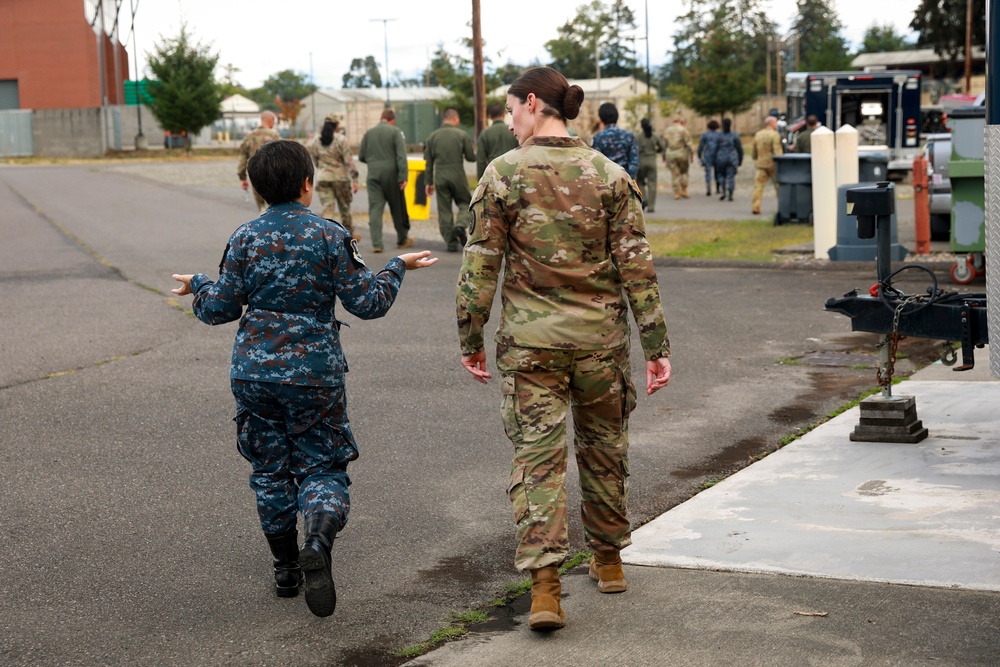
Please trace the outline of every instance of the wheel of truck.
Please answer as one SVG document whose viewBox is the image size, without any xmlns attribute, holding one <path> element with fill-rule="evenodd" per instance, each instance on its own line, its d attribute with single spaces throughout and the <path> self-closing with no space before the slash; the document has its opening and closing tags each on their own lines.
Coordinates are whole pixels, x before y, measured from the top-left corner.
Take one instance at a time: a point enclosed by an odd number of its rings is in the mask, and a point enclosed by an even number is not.
<svg viewBox="0 0 1000 667">
<path fill-rule="evenodd" d="M 953 282 L 960 285 L 966 285 L 972 282 L 976 275 L 976 272 L 972 262 L 971 256 L 966 258 L 957 260 L 950 269 L 950 276 Z"/>
</svg>

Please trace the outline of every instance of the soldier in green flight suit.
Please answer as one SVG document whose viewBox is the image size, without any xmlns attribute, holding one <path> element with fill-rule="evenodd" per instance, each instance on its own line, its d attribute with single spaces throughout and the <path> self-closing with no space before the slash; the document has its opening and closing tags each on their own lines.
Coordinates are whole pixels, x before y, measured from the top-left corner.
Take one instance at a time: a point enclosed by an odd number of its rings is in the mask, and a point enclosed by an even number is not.
<svg viewBox="0 0 1000 667">
<path fill-rule="evenodd" d="M 382 236 L 382 216 L 386 205 L 388 204 L 398 239 L 397 248 L 406 248 L 413 245 L 413 240 L 408 236 L 409 222 L 405 206 L 404 191 L 408 176 L 408 165 L 402 133 L 395 126 L 395 113 L 390 108 L 382 111 L 380 123 L 366 132 L 362 139 L 358 157 L 359 161 L 368 165 L 367 184 L 369 203 L 369 223 L 373 252 L 380 253 L 384 250 Z"/>
<path fill-rule="evenodd" d="M 486 112 L 492 122 L 490 126 L 480 133 L 477 144 L 477 178 L 482 178 L 488 164 L 501 155 L 519 146 L 518 141 L 504 121 L 505 112 L 503 104 L 496 102 L 489 105 Z"/>
<path fill-rule="evenodd" d="M 472 162 L 476 159 L 471 139 L 467 133 L 459 128 L 460 119 L 457 109 L 450 107 L 443 112 L 442 126 L 430 134 L 425 143 L 424 156 L 428 181 L 426 192 L 429 197 L 437 191 L 437 204 L 440 232 L 449 252 L 458 252 L 467 239 L 463 225 L 454 225 L 453 201 L 461 211 L 466 211 L 471 203 L 471 195 L 463 160 Z"/>
</svg>

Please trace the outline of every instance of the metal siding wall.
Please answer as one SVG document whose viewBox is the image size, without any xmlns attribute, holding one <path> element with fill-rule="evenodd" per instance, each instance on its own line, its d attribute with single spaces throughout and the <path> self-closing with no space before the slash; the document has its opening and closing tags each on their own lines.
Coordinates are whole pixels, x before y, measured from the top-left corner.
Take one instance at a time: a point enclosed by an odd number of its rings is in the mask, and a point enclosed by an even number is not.
<svg viewBox="0 0 1000 667">
<path fill-rule="evenodd" d="M 0 157 L 10 157 L 33 156 L 33 141 L 32 110 L 2 110 L 0 114 Z"/>
</svg>

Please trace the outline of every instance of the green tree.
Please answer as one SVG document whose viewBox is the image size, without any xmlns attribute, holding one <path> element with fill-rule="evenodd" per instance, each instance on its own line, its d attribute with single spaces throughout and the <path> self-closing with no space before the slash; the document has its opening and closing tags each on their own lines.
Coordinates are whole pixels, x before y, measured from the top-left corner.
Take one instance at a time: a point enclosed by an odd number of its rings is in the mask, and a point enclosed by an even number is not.
<svg viewBox="0 0 1000 667">
<path fill-rule="evenodd" d="M 380 88 L 382 85 L 382 79 L 379 68 L 379 64 L 371 54 L 363 58 L 356 58 L 352 59 L 349 71 L 343 75 L 342 79 L 344 88 Z"/>
<path fill-rule="evenodd" d="M 306 75 L 297 73 L 290 69 L 286 69 L 271 75 L 263 83 L 263 87 L 270 96 L 272 100 L 281 99 L 287 102 L 304 99 L 317 90 L 317 86 L 309 82 Z"/>
<path fill-rule="evenodd" d="M 186 133 L 186 145 L 190 148 L 190 137 L 220 117 L 220 105 L 222 96 L 214 74 L 219 56 L 211 52 L 208 46 L 192 42 L 186 26 L 182 24 L 179 36 L 175 38 L 166 38 L 157 44 L 147 64 L 154 78 L 149 81 L 148 88 L 152 100 L 150 108 L 162 128 L 170 133 Z"/>
<path fill-rule="evenodd" d="M 743 12 L 744 7 L 733 4 L 721 4 L 712 11 L 710 21 L 704 28 L 687 68 L 681 74 L 681 83 L 672 85 L 669 90 L 686 105 L 705 116 L 711 116 L 740 113 L 750 108 L 757 94 L 761 91 L 760 80 L 754 69 L 752 52 L 755 48 L 756 37 L 744 33 L 743 26 L 746 17 Z"/>
<path fill-rule="evenodd" d="M 688 12 L 679 19 L 680 27 L 675 35 L 675 50 L 670 61 L 660 72 L 664 92 L 678 97 L 687 105 L 708 116 L 739 112 L 748 108 L 757 94 L 764 92 L 768 44 L 776 40 L 776 28 L 762 7 L 762 0 L 690 0 Z"/>
<path fill-rule="evenodd" d="M 569 78 L 587 79 L 595 78 L 597 71 L 595 59 L 599 56 L 602 76 L 620 76 L 635 75 L 638 63 L 633 55 L 632 37 L 629 33 L 636 28 L 635 15 L 623 0 L 616 0 L 609 5 L 600 0 L 592 0 L 587 4 L 578 7 L 576 16 L 558 28 L 556 38 L 546 42 L 545 47 L 551 58 L 550 65 Z"/>
<path fill-rule="evenodd" d="M 792 36 L 798 42 L 799 71 L 833 71 L 849 69 L 851 60 L 846 39 L 841 35 L 843 27 L 837 14 L 828 0 L 797 0 L 797 14 L 792 26 Z"/>
<path fill-rule="evenodd" d="M 443 43 L 439 43 L 429 66 L 426 78 L 430 86 L 440 86 L 448 90 L 453 95 L 444 103 L 448 106 L 452 106 L 457 109 L 464 125 L 472 125 L 474 117 L 473 87 L 473 74 L 471 58 L 453 54 L 446 50 Z M 471 49 L 470 40 L 463 40 L 464 45 Z"/>
<path fill-rule="evenodd" d="M 958 58 L 965 50 L 967 6 L 966 0 L 923 0 L 915 12 L 909 27 L 918 33 L 917 46 L 933 48 L 938 55 L 947 59 L 952 76 L 957 76 L 960 69 Z M 973 0 L 972 45 L 982 45 L 986 44 L 986 0 Z"/>
<path fill-rule="evenodd" d="M 912 44 L 905 35 L 899 34 L 891 24 L 880 25 L 874 21 L 867 29 L 864 35 L 860 52 L 867 53 L 895 52 L 912 48 Z"/>
</svg>

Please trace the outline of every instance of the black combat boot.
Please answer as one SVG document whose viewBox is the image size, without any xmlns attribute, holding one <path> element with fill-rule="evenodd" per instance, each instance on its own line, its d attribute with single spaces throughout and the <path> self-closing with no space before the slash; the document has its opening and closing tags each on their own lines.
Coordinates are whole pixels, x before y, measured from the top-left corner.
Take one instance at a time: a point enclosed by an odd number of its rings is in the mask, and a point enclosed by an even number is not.
<svg viewBox="0 0 1000 667">
<path fill-rule="evenodd" d="M 293 597 L 297 596 L 302 579 L 302 574 L 299 562 L 299 553 L 297 541 L 297 531 L 293 529 L 281 535 L 265 535 L 273 556 L 274 578 L 277 597 Z"/>
<path fill-rule="evenodd" d="M 339 528 L 339 523 L 331 514 L 319 513 L 307 518 L 305 523 L 306 535 L 303 547 L 299 553 L 299 562 L 305 578 L 305 596 L 308 607 L 314 615 L 324 617 L 333 614 L 336 604 L 336 592 L 331 570 L 331 551 L 334 539 Z"/>
<path fill-rule="evenodd" d="M 728 201 L 733 201 L 733 190 L 729 190 L 728 197 Z"/>
</svg>

